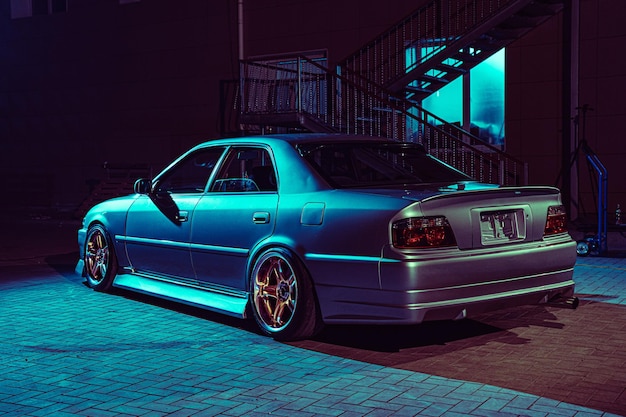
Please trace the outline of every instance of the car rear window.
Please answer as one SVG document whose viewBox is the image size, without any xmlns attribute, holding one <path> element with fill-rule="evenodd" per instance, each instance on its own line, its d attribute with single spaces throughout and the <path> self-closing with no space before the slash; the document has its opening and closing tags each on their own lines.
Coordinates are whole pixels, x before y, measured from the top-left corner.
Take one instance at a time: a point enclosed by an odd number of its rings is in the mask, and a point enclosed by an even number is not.
<svg viewBox="0 0 626 417">
<path fill-rule="evenodd" d="M 431 156 L 419 145 L 410 143 L 368 142 L 335 142 L 331 143 L 302 144 L 298 146 L 299 153 L 312 165 L 314 169 L 332 185 L 338 188 L 365 187 L 377 187 L 412 184 L 464 181 L 472 180 L 468 176 Z"/>
</svg>

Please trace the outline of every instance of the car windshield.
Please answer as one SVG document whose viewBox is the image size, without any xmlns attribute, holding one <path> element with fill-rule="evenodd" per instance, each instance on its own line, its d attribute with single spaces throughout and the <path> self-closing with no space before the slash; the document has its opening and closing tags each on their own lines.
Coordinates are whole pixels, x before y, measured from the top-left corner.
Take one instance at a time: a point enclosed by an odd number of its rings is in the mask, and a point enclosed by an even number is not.
<svg viewBox="0 0 626 417">
<path fill-rule="evenodd" d="M 297 146 L 301 154 L 332 186 L 339 188 L 362 187 L 376 187 L 413 184 L 467 181 L 472 179 L 463 173 L 447 165 L 428 154 L 420 145 L 409 143 L 367 142 L 335 142 L 337 143 L 307 144 Z"/>
</svg>

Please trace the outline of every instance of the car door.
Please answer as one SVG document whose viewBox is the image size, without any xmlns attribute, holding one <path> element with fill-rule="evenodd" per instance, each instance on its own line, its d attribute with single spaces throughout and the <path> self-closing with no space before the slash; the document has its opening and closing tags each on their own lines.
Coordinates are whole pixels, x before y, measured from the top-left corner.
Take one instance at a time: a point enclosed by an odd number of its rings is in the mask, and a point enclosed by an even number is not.
<svg viewBox="0 0 626 417">
<path fill-rule="evenodd" d="M 132 267 L 136 272 L 162 275 L 195 280 L 195 274 L 192 266 L 190 252 L 190 234 L 194 208 L 205 193 L 210 175 L 224 151 L 224 147 L 216 147 L 202 149 L 185 156 L 157 177 L 153 183 L 152 191 L 146 195 L 140 195 L 130 208 L 127 217 L 126 242 L 127 253 Z"/>
<path fill-rule="evenodd" d="M 198 280 L 205 282 L 242 290 L 246 290 L 246 265 L 249 252 L 258 243 L 273 233 L 278 202 L 278 189 L 274 166 L 268 149 L 249 146 L 238 146 L 230 149 L 207 194 L 201 198 L 195 209 L 191 227 L 192 259 Z"/>
</svg>

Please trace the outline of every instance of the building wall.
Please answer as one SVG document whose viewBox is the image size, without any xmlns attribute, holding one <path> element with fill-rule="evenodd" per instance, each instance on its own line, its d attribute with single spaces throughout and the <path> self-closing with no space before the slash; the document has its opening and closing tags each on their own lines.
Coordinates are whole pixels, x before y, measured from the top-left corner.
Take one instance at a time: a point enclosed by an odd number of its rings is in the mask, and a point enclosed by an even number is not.
<svg viewBox="0 0 626 417">
<path fill-rule="evenodd" d="M 302 2 L 291 0 L 246 1 L 245 16 L 246 31 L 245 36 L 246 55 L 251 56 L 277 54 L 324 49 L 328 51 L 329 63 L 334 64 L 351 54 L 412 12 L 426 0 L 393 0 L 393 7 L 379 0 L 318 0 L 314 2 Z"/>
<path fill-rule="evenodd" d="M 219 82 L 238 78 L 237 0 L 142 0 L 122 5 L 113 0 L 68 0 L 68 12 L 11 20 L 9 2 L 1 2 L 0 17 L 0 185 L 10 190 L 16 205 L 65 209 L 77 206 L 88 194 L 90 181 L 107 175 L 102 164 L 147 164 L 157 170 L 187 148 L 203 140 L 220 136 Z M 391 3 L 374 0 L 361 0 L 303 2 L 294 0 L 244 0 L 244 51 L 246 57 L 326 49 L 331 66 L 419 7 L 419 1 L 397 0 Z M 561 35 L 562 19 L 559 15 L 508 48 L 506 69 L 507 125 L 506 151 L 529 163 L 531 184 L 557 184 L 561 165 Z M 626 40 L 626 10 L 619 0 L 581 0 L 581 105 L 587 103 L 595 109 L 588 114 L 586 134 L 588 141 L 609 169 L 610 207 L 626 202 L 626 192 L 619 175 L 626 151 L 618 124 L 625 121 L 626 106 L 621 96 L 626 89 L 626 66 L 614 58 Z M 593 206 L 591 187 L 583 166 L 580 188 L 586 207 Z"/>
<path fill-rule="evenodd" d="M 65 210 L 78 205 L 89 194 L 89 184 L 107 175 L 103 164 L 148 164 L 156 170 L 194 144 L 219 136 L 220 112 L 219 105 L 220 81 L 238 79 L 238 23 L 237 0 L 142 0 L 122 5 L 113 0 L 68 0 L 68 12 L 11 19 L 10 1 L 0 4 L 0 138 L 0 186 L 11 191 L 15 204 L 35 209 L 51 207 Z M 411 11 L 415 1 L 399 0 L 394 8 L 380 8 L 380 2 L 352 0 L 338 3 L 329 1 L 310 3 L 287 0 L 245 1 L 244 18 L 246 56 L 323 49 L 338 60 Z"/>
<path fill-rule="evenodd" d="M 228 40 L 236 35 L 236 21 L 232 22 L 233 2 L 221 1 L 187 0 L 183 2 L 163 1 L 142 1 L 123 5 L 107 0 L 69 0 L 67 12 L 10 20 L 8 5 L 2 12 L 3 42 L 1 42 L 0 123 L 2 142 L 0 165 L 4 181 L 13 192 L 17 203 L 34 207 L 51 205 L 62 209 L 77 206 L 89 192 L 89 181 L 105 177 L 104 164 L 149 164 L 157 169 L 189 147 L 206 138 L 215 137 L 219 114 L 219 80 L 238 78 L 237 52 Z M 6 173 L 20 172 L 17 177 L 9 178 Z M 29 179 L 27 187 L 21 185 L 25 176 Z"/>
<path fill-rule="evenodd" d="M 587 105 L 589 109 L 584 118 L 582 109 L 573 114 L 563 114 L 561 102 L 563 65 L 562 58 L 562 16 L 556 17 L 507 48 L 506 87 L 507 106 L 506 113 L 507 132 L 506 151 L 529 163 L 530 182 L 534 184 L 547 184 L 561 186 L 562 118 L 577 118 L 577 142 L 586 141 L 608 171 L 608 198 L 609 218 L 611 222 L 617 204 L 626 205 L 626 187 L 622 181 L 624 165 L 626 161 L 626 141 L 620 127 L 626 120 L 626 103 L 623 97 L 626 92 L 626 66 L 620 52 L 626 44 L 626 8 L 621 0 L 580 0 L 579 90 L 577 108 Z M 587 215 L 597 213 L 597 181 L 595 171 L 591 174 L 583 153 L 579 152 L 578 166 L 579 176 L 573 180 L 578 183 L 578 197 L 572 202 L 578 205 L 578 217 L 583 218 Z"/>
</svg>

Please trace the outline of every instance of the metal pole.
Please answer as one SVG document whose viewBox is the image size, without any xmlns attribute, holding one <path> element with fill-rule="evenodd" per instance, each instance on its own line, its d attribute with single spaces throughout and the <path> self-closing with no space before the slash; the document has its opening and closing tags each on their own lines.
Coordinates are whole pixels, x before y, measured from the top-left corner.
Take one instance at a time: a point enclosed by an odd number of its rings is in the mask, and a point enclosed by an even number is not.
<svg viewBox="0 0 626 417">
<path fill-rule="evenodd" d="M 579 205 L 578 162 L 571 163 L 577 148 L 576 121 L 575 115 L 577 111 L 579 96 L 579 43 L 580 21 L 580 0 L 564 1 L 563 19 L 562 81 L 563 90 L 562 97 L 562 168 L 561 172 L 562 178 L 562 183 L 561 187 L 563 200 L 571 219 L 577 219 L 579 215 Z"/>
<path fill-rule="evenodd" d="M 239 116 L 247 110 L 245 91 L 246 86 L 244 85 L 244 81 L 247 75 L 246 73 L 248 69 L 244 62 L 245 55 L 244 52 L 244 41 L 243 34 L 244 30 L 243 11 L 243 0 L 237 0 L 238 12 L 237 22 L 238 24 L 238 49 L 239 71 L 239 93 L 240 106 L 239 110 L 240 114 Z M 244 125 L 239 123 L 239 129 L 241 133 L 244 129 Z"/>
<path fill-rule="evenodd" d="M 297 104 L 297 114 L 301 114 L 302 109 L 302 105 L 301 100 L 302 99 L 301 94 L 302 94 L 301 89 L 302 86 L 301 81 L 302 74 L 301 67 L 301 59 L 299 56 L 297 59 L 297 92 L 296 96 Z"/>
<path fill-rule="evenodd" d="M 244 59 L 245 56 L 244 51 L 244 21 L 243 17 L 244 13 L 244 0 L 237 0 L 238 8 L 238 57 L 240 61 Z"/>
</svg>

